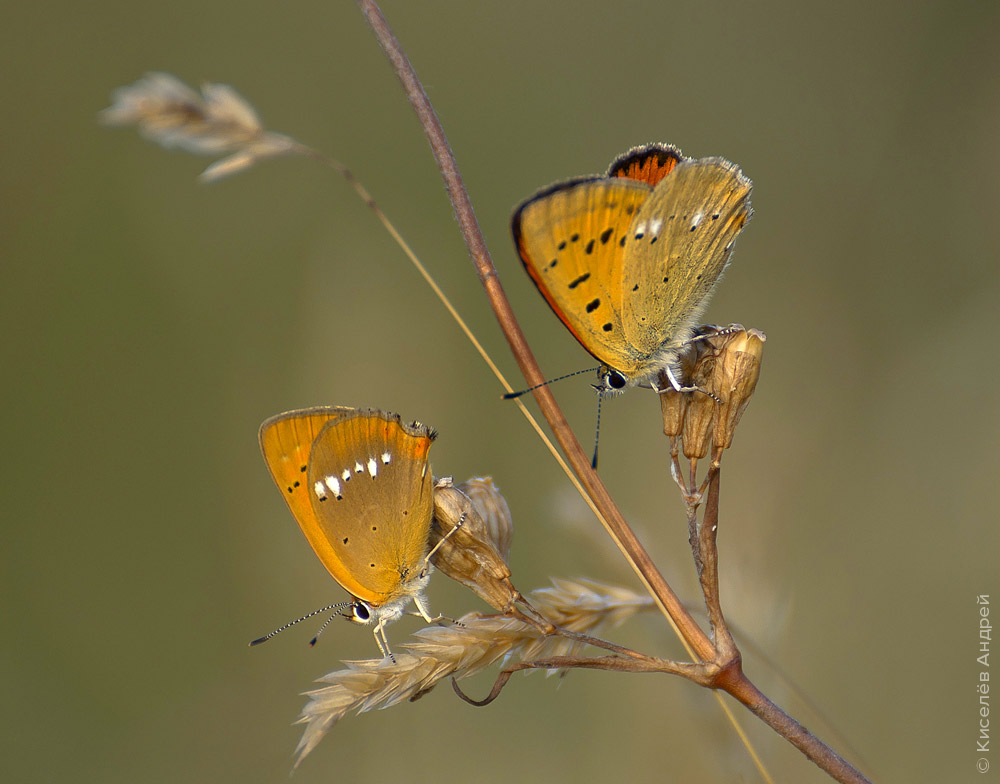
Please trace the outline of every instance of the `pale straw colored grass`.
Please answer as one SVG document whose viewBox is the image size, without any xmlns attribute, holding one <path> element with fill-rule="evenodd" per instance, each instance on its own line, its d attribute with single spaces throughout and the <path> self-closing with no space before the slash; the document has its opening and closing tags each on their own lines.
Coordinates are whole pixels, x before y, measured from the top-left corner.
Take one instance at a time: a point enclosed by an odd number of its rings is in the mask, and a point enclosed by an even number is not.
<svg viewBox="0 0 1000 784">
<path fill-rule="evenodd" d="M 344 669 L 329 673 L 317 680 L 328 685 L 307 693 L 309 699 L 298 722 L 307 725 L 297 748 L 297 764 L 314 748 L 328 730 L 349 712 L 362 713 L 376 708 L 383 709 L 417 697 L 447 677 L 466 678 L 481 672 L 498 662 L 505 663 L 511 659 L 530 661 L 562 655 L 580 655 L 583 644 L 557 635 L 544 636 L 535 628 L 519 620 L 500 615 L 484 616 L 473 613 L 459 619 L 459 624 L 425 627 L 414 634 L 415 640 L 401 645 L 409 652 L 395 655 L 395 662 L 388 658 L 346 662 Z M 624 588 L 579 579 L 575 580 L 553 580 L 553 586 L 531 593 L 531 603 L 555 624 L 571 631 L 590 634 L 622 624 L 637 612 L 654 606 L 651 598 Z"/>
<path fill-rule="evenodd" d="M 200 94 L 169 73 L 151 72 L 133 84 L 114 90 L 112 105 L 100 113 L 100 119 L 105 125 L 120 126 L 135 125 L 144 137 L 167 148 L 174 148 L 195 154 L 229 156 L 212 164 L 200 176 L 201 181 L 213 181 L 243 170 L 263 159 L 292 154 L 312 154 L 311 150 L 287 136 L 265 130 L 254 108 L 229 85 L 208 83 L 204 85 Z"/>
</svg>

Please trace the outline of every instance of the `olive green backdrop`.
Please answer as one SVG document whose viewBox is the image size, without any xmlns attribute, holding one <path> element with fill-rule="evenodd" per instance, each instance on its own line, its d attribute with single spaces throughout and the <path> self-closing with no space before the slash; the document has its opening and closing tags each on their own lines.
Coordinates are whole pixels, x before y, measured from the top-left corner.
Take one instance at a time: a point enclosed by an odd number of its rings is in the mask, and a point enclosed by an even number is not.
<svg viewBox="0 0 1000 784">
<path fill-rule="evenodd" d="M 207 163 L 96 124 L 113 88 L 155 69 L 233 85 L 256 105 L 267 124 L 348 162 L 398 225 L 510 376 L 517 376 L 472 270 L 422 134 L 362 17 L 352 2 L 175 2 L 160 6 L 109 1 L 8 7 L 0 59 L 5 111 L 0 197 L 4 525 L 1 757 L 5 780 L 23 782 L 287 782 L 304 690 L 342 659 L 375 655 L 370 632 L 338 623 L 310 650 L 311 625 L 250 651 L 247 640 L 343 594 L 309 550 L 268 477 L 255 443 L 258 423 L 280 410 L 318 404 L 378 406 L 439 428 L 432 458 L 436 474 L 493 474 L 515 513 L 514 578 L 523 591 L 576 574 L 636 586 L 635 579 L 487 370 L 371 214 L 337 176 L 304 160 L 275 161 L 208 188 L 194 181 Z M 690 155 L 731 158 L 754 180 L 755 213 L 706 317 L 764 329 L 768 336 L 760 385 L 724 465 L 721 544 L 724 607 L 747 643 L 747 670 L 762 689 L 826 738 L 834 731 L 787 686 L 796 681 L 844 739 L 834 743 L 879 781 L 988 781 L 977 773 L 978 594 L 1000 601 L 996 508 L 999 365 L 996 346 L 1000 85 L 996 46 L 1000 9 L 994 2 L 449 3 L 387 0 L 385 10 L 440 111 L 506 288 L 548 375 L 584 368 L 591 361 L 550 313 L 516 262 L 507 230 L 512 205 L 552 180 L 601 170 L 631 144 L 672 141 Z M 677 678 L 574 671 L 563 679 L 518 676 L 487 710 L 462 705 L 445 685 L 420 701 L 342 721 L 296 772 L 294 781 L 760 781 L 711 695 Z M 656 397 L 638 389 L 604 407 L 601 474 L 679 593 L 697 601 L 681 505 L 669 479 Z M 825 782 L 814 766 L 737 706 L 736 713 L 778 781 Z M 593 437 L 594 400 L 586 378 L 555 388 L 584 445 Z M 655 615 L 645 615 L 615 637 L 640 648 L 679 656 L 679 647 Z M 429 589 L 433 609 L 455 616 L 483 605 L 438 574 Z M 419 623 L 406 619 L 389 631 L 397 647 Z"/>
</svg>

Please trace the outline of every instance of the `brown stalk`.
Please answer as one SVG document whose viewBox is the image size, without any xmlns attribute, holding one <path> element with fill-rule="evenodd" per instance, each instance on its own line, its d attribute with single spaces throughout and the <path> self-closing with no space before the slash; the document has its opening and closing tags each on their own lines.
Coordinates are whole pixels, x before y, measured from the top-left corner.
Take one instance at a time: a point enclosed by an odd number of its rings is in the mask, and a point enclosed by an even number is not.
<svg viewBox="0 0 1000 784">
<path fill-rule="evenodd" d="M 838 782 L 869 782 L 862 774 L 762 694 L 742 672 L 741 659 L 723 618 L 718 593 L 716 533 L 718 520 L 719 471 L 714 460 L 708 480 L 708 500 L 705 519 L 700 529 L 690 515 L 693 549 L 718 646 L 700 628 L 667 583 L 623 517 L 577 441 L 548 386 L 533 390 L 536 401 L 573 469 L 602 516 L 611 536 L 680 634 L 701 661 L 685 666 L 695 669 L 708 666 L 712 677 L 700 681 L 695 672 L 676 672 L 712 688 L 724 690 L 748 708 Z M 545 381 L 519 326 L 503 290 L 444 131 L 412 67 L 374 0 L 357 0 L 360 7 L 396 73 L 428 139 L 474 265 L 502 330 L 529 388 Z M 627 670 L 666 671 L 638 659 L 615 657 L 553 659 L 522 663 L 502 672 L 493 690 L 498 693 L 513 671 L 530 667 L 584 667 Z M 691 461 L 690 487 L 693 492 L 695 461 Z M 701 502 L 686 496 L 690 508 Z"/>
<path fill-rule="evenodd" d="M 531 669 L 562 669 L 577 668 L 639 673 L 649 673 L 656 672 L 680 675 L 702 685 L 707 685 L 709 666 L 704 664 L 673 662 L 640 655 L 636 658 L 624 658 L 617 656 L 590 657 L 556 656 L 517 663 L 506 668 L 500 672 L 489 694 L 481 700 L 475 700 L 467 696 L 459 686 L 456 679 L 452 678 L 453 691 L 466 702 L 477 707 L 484 707 L 497 698 L 513 674 L 519 671 Z"/>
<path fill-rule="evenodd" d="M 359 0 L 359 4 L 374 32 L 379 43 L 403 84 L 404 90 L 422 125 L 440 170 L 470 255 L 501 328 L 528 386 L 541 385 L 545 380 L 505 295 L 445 134 L 422 86 L 376 3 L 371 0 Z M 542 413 L 571 466 L 594 503 L 607 522 L 611 535 L 654 597 L 676 624 L 683 638 L 701 659 L 711 659 L 714 654 L 712 643 L 683 606 L 630 528 L 600 479 L 590 465 L 590 457 L 584 453 L 550 390 L 543 386 L 533 392 Z"/>
</svg>

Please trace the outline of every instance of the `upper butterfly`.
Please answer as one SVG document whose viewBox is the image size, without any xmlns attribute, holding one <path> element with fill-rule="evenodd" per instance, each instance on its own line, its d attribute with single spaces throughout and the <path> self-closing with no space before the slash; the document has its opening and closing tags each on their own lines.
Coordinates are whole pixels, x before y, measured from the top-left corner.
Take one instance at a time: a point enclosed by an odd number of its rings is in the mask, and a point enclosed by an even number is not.
<svg viewBox="0 0 1000 784">
<path fill-rule="evenodd" d="M 375 639 L 384 655 L 390 655 L 384 626 L 400 617 L 412 599 L 424 620 L 432 621 L 421 597 L 430 573 L 428 550 L 433 508 L 433 481 L 427 454 L 436 433 L 422 424 L 405 424 L 399 416 L 374 410 L 359 410 L 343 407 L 320 407 L 287 412 L 263 422 L 258 436 L 267 467 L 310 545 L 333 577 L 352 595 L 348 619 L 374 627 Z"/>
<path fill-rule="evenodd" d="M 551 308 L 586 350 L 601 362 L 601 392 L 609 392 L 644 383 L 662 392 L 654 380 L 663 370 L 674 389 L 683 389 L 677 377 L 677 353 L 684 347 L 714 288 L 729 263 L 735 241 L 752 214 L 750 199 L 752 185 L 736 165 L 720 158 L 689 159 L 672 146 L 650 145 L 629 151 L 611 164 L 607 175 L 578 178 L 552 185 L 523 202 L 513 214 L 512 229 L 517 250 L 526 270 Z"/>
</svg>

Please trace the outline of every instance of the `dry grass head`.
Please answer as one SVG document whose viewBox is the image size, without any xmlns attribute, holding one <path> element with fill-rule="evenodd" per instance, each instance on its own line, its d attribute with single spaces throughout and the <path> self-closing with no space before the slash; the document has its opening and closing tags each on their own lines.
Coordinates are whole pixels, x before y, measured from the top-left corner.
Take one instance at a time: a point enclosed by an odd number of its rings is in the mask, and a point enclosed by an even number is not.
<svg viewBox="0 0 1000 784">
<path fill-rule="evenodd" d="M 307 693 L 309 698 L 299 722 L 307 725 L 297 748 L 298 763 L 313 749 L 327 731 L 349 712 L 361 713 L 377 708 L 386 708 L 421 696 L 446 677 L 466 678 L 481 672 L 497 662 L 510 660 L 529 661 L 553 657 L 578 655 L 584 646 L 582 642 L 554 634 L 546 635 L 529 623 L 504 615 L 485 616 L 474 613 L 460 618 L 458 624 L 427 627 L 416 632 L 413 641 L 402 645 L 408 653 L 397 654 L 394 662 L 387 658 L 348 662 L 343 669 L 329 673 L 317 680 L 328 685 Z M 537 590 L 531 594 L 531 602 L 546 617 L 563 628 L 580 633 L 591 634 L 622 624 L 638 612 L 654 606 L 650 597 L 622 588 L 585 580 L 553 580 L 553 587 Z"/>
<path fill-rule="evenodd" d="M 207 168 L 199 178 L 203 181 L 213 181 L 246 169 L 260 160 L 291 154 L 311 154 L 310 150 L 289 137 L 265 130 L 254 108 L 229 85 L 205 83 L 199 93 L 169 73 L 151 72 L 133 84 L 114 90 L 112 105 L 100 113 L 100 119 L 105 125 L 118 126 L 135 125 L 144 137 L 167 148 L 174 148 L 200 155 L 229 155 Z"/>
</svg>

